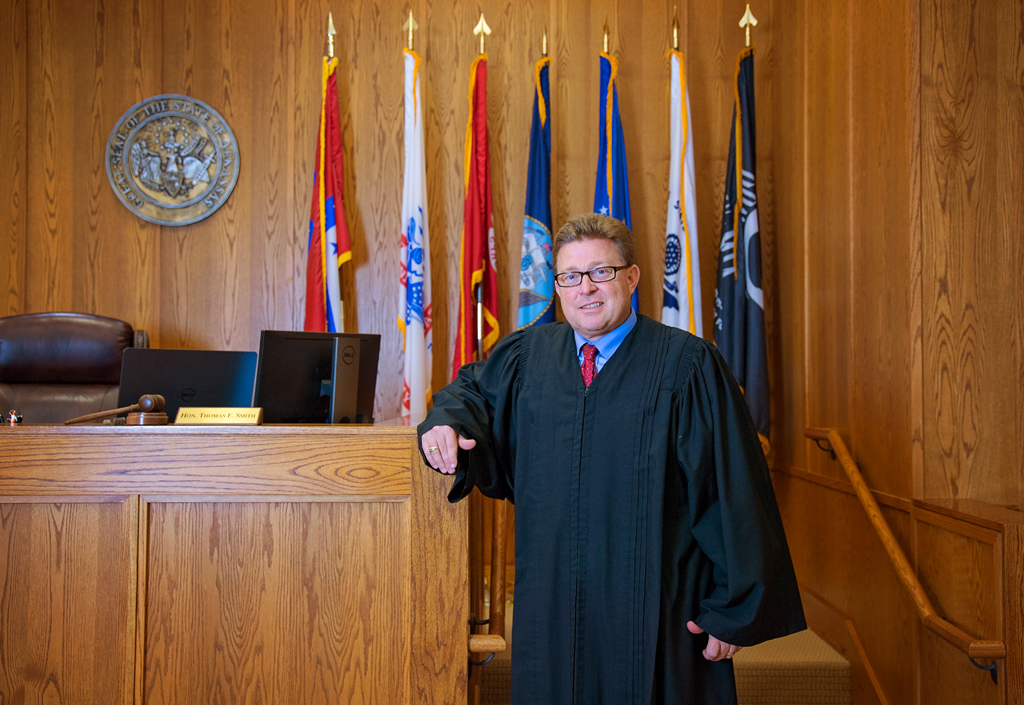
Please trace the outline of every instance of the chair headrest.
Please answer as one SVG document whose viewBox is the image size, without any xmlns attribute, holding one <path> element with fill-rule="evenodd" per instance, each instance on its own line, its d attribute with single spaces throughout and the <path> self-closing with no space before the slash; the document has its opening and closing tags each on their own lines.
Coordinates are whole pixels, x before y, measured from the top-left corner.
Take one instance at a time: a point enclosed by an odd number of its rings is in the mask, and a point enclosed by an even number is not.
<svg viewBox="0 0 1024 705">
<path fill-rule="evenodd" d="M 128 323 L 115 319 L 79 313 L 39 313 L 0 318 L 0 382 L 20 383 L 119 384 L 123 350 L 133 345 L 133 329 Z"/>
</svg>

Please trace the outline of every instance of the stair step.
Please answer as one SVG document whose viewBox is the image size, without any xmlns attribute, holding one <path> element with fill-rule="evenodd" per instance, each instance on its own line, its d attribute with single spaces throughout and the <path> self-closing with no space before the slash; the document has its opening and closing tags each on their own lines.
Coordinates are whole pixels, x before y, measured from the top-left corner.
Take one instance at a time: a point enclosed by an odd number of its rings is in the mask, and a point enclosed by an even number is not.
<svg viewBox="0 0 1024 705">
<path fill-rule="evenodd" d="M 743 649 L 734 657 L 734 664 L 739 705 L 851 705 L 851 676 L 849 662 L 812 631 L 806 631 Z"/>
</svg>

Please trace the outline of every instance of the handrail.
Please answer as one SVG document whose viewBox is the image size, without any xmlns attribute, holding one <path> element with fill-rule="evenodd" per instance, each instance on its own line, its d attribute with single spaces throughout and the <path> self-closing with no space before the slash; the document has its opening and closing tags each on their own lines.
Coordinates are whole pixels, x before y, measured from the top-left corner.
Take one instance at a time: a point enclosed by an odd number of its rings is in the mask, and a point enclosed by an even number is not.
<svg viewBox="0 0 1024 705">
<path fill-rule="evenodd" d="M 894 535 L 853 458 L 837 430 L 833 428 L 806 428 L 805 435 L 810 439 L 829 442 L 834 458 L 838 459 L 844 470 L 883 545 L 898 576 L 913 600 L 921 620 L 928 629 L 967 655 L 972 661 L 976 658 L 991 659 L 1003 659 L 1007 656 L 1004 642 L 996 640 L 983 640 L 975 639 L 948 621 L 938 615 Z M 992 669 L 993 681 L 996 673 Z"/>
</svg>

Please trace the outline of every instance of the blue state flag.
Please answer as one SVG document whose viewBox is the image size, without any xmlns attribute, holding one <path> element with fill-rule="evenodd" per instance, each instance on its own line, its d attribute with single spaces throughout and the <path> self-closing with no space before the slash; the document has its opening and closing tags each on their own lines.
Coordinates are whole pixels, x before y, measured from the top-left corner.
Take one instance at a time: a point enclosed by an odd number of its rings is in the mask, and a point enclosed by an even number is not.
<svg viewBox="0 0 1024 705">
<path fill-rule="evenodd" d="M 600 55 L 601 78 L 599 115 L 600 147 L 595 188 L 594 211 L 621 220 L 632 230 L 631 222 L 627 165 L 622 125 L 619 114 L 619 106 L 616 80 L 619 62 L 612 56 L 602 51 Z M 632 307 L 638 311 L 638 288 L 632 295 Z"/>
<path fill-rule="evenodd" d="M 527 188 L 523 232 L 517 328 L 524 328 L 532 325 L 554 322 L 554 271 L 552 257 L 550 182 L 551 130 L 548 72 L 551 58 L 545 57 L 535 65 L 536 90 L 533 110 L 527 180 Z"/>
</svg>

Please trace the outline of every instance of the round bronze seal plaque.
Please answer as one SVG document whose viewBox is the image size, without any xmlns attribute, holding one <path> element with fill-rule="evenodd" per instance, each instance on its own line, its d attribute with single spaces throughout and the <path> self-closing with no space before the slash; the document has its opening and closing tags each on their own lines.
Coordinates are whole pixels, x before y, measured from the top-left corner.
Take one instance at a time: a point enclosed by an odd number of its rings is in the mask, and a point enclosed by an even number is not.
<svg viewBox="0 0 1024 705">
<path fill-rule="evenodd" d="M 149 98 L 130 108 L 119 120 L 109 138 L 106 155 L 107 172 L 114 192 L 127 208 L 146 221 L 166 225 L 186 225 L 207 218 L 224 203 L 235 186 L 238 175 L 238 152 L 234 134 L 222 116 L 205 103 L 185 96 L 168 94 Z"/>
</svg>

